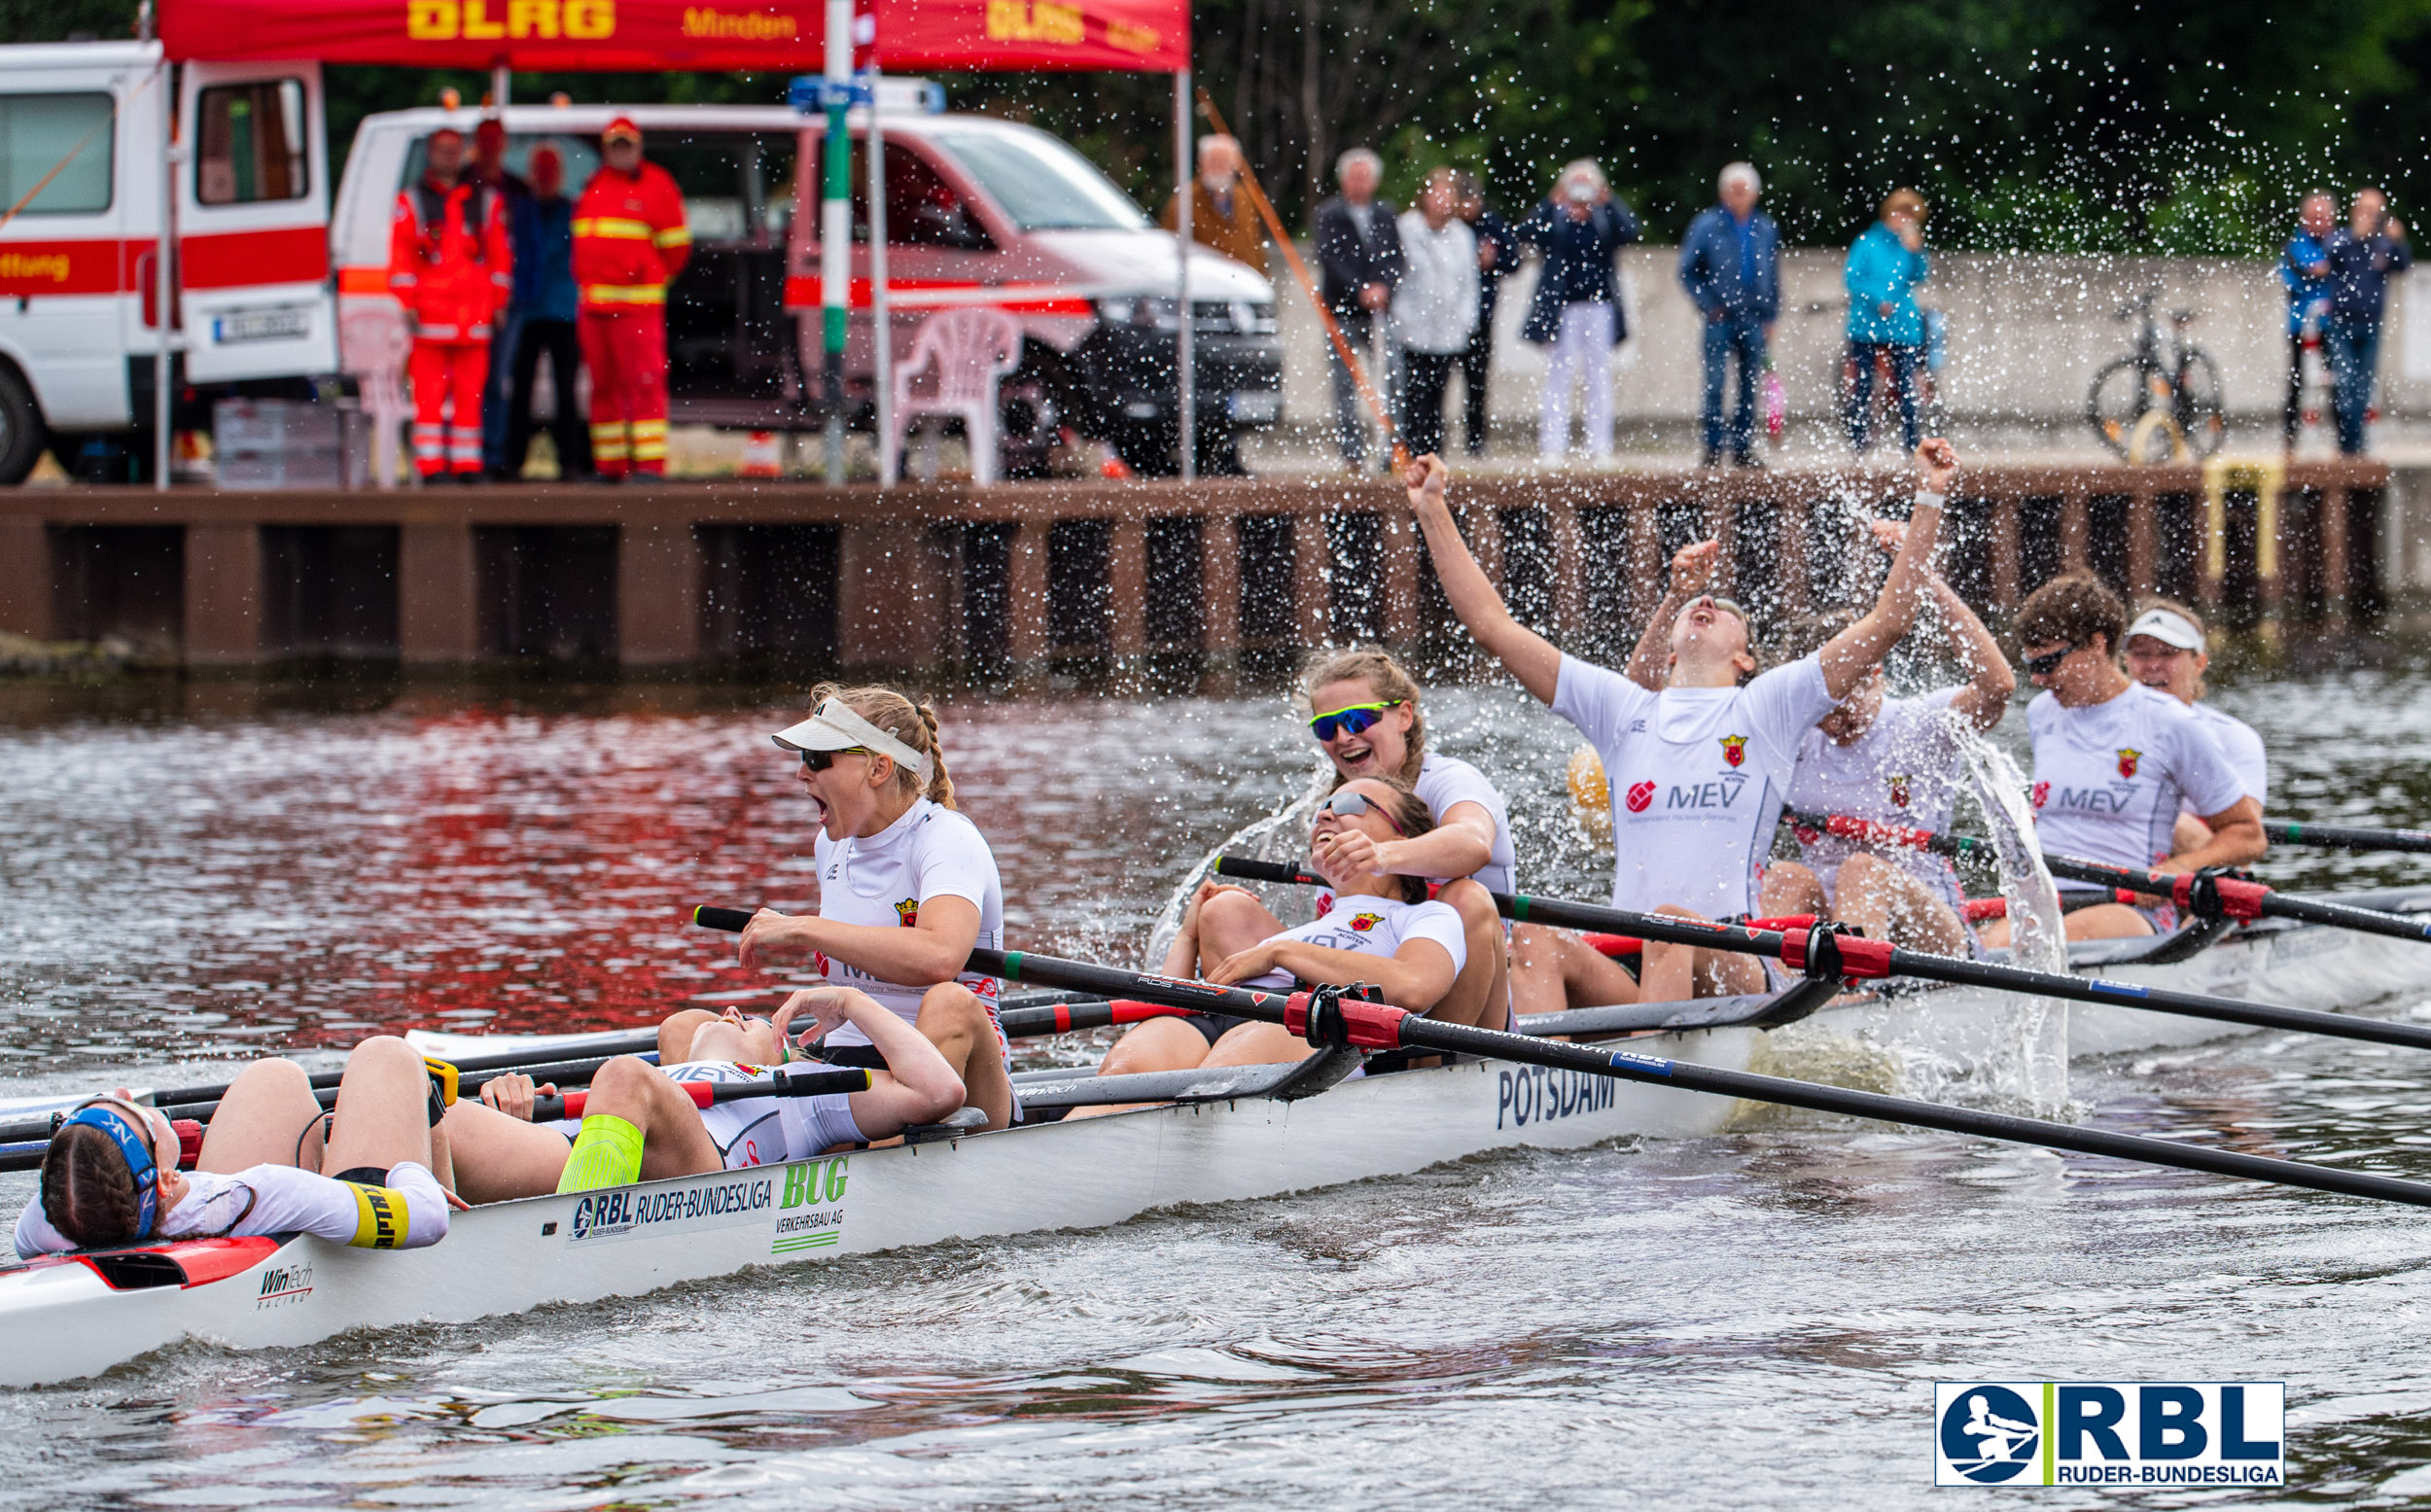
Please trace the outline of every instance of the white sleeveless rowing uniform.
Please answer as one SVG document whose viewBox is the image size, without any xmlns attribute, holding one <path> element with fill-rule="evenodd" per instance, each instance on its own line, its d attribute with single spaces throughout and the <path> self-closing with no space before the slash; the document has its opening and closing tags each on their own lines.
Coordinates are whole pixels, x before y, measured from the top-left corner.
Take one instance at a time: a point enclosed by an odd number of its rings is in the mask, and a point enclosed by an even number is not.
<svg viewBox="0 0 2431 1512">
<path fill-rule="evenodd" d="M 1491 893 L 1509 894 L 1515 890 L 1515 854 L 1505 799 L 1479 769 L 1467 761 L 1429 751 L 1424 757 L 1414 790 L 1439 826 L 1450 810 L 1462 802 L 1476 802 L 1491 816 L 1496 830 L 1488 863 L 1470 875 Z"/>
<path fill-rule="evenodd" d="M 337 1244 L 373 1248 L 410 1248 L 436 1244 L 448 1232 L 449 1211 L 444 1192 L 429 1170 L 417 1162 L 403 1162 L 388 1170 L 385 1185 L 372 1186 L 289 1166 L 260 1165 L 232 1175 L 195 1171 L 185 1173 L 188 1194 L 157 1220 L 153 1239 L 160 1241 L 228 1236 L 262 1236 L 304 1231 Z M 19 1258 L 65 1252 L 78 1248 L 52 1226 L 37 1194 L 20 1215 L 15 1230 L 15 1246 Z"/>
<path fill-rule="evenodd" d="M 900 818 L 873 836 L 829 840 L 822 830 L 817 836 L 814 855 L 821 887 L 819 917 L 838 923 L 887 928 L 915 928 L 920 907 L 938 897 L 958 897 L 974 903 L 980 914 L 976 947 L 996 950 L 1003 945 L 1003 898 L 998 868 L 988 844 L 969 819 L 924 797 L 915 801 Z M 910 1024 L 915 1021 L 925 987 L 887 982 L 821 952 L 814 964 L 830 983 L 859 989 Z M 994 1021 L 1001 993 L 1000 979 L 967 972 L 957 978 L 977 995 Z M 859 1028 L 847 1022 L 830 1033 L 827 1044 L 863 1046 L 871 1042 Z"/>
<path fill-rule="evenodd" d="M 2031 794 L 2040 845 L 2048 853 L 2136 869 L 2148 869 L 2172 855 L 2172 828 L 2183 800 L 2198 815 L 2219 814 L 2246 795 L 2244 783 L 2196 716 L 2173 696 L 2140 685 L 2131 685 L 2125 692 L 2099 704 L 2070 710 L 2047 690 L 2031 700 L 2027 715 L 2035 767 Z M 2094 885 L 2061 880 L 2061 892 L 2094 891 Z"/>
<path fill-rule="evenodd" d="M 1802 735 L 1787 806 L 1800 812 L 1841 815 L 1943 833 L 1950 827 L 1960 782 L 1962 718 L 1950 707 L 1963 689 L 1952 686 L 1916 698 L 1885 698 L 1874 721 L 1857 740 L 1843 746 L 1813 725 Z M 1932 895 L 1957 910 L 1964 899 L 1951 861 L 1915 847 L 1871 845 L 1825 833 L 1809 842 L 1801 829 L 1802 860 L 1816 873 L 1828 899 L 1836 898 L 1836 878 L 1841 861 L 1859 852 L 1880 856 L 1918 879 Z"/>
<path fill-rule="evenodd" d="M 1293 938 L 1316 946 L 1388 958 L 1395 957 L 1401 945 L 1415 939 L 1432 940 L 1449 953 L 1456 975 L 1465 965 L 1465 933 L 1457 908 L 1432 899 L 1415 904 L 1377 897 L 1333 897 L 1319 918 L 1269 938 Z M 1293 984 L 1291 973 L 1279 969 L 1239 985 L 1254 988 L 1289 989 Z"/>
<path fill-rule="evenodd" d="M 2211 735 L 2226 759 L 2244 785 L 2244 794 L 2253 797 L 2259 805 L 2267 805 L 2268 772 L 2267 755 L 2262 737 L 2249 724 L 2200 701 L 2189 708 L 2199 723 Z M 2183 812 L 2194 812 L 2191 799 L 2182 798 Z"/>
<path fill-rule="evenodd" d="M 1569 721 L 1594 744 L 1606 774 L 1616 842 L 1612 906 L 1645 913 L 1670 903 L 1714 919 L 1754 912 L 1763 868 L 1804 733 L 1835 706 L 1814 654 L 1734 687 L 1645 689 L 1618 673 L 1564 655 L 1552 711 Z"/>
<path fill-rule="evenodd" d="M 730 1170 L 814 1156 L 834 1145 L 866 1143 L 850 1110 L 849 1093 L 833 1093 L 808 1097 L 772 1097 L 738 1099 L 701 1108 L 702 1123 Z M 766 1080 L 796 1072 L 814 1072 L 826 1069 L 814 1063 L 772 1068 L 719 1062 L 692 1062 L 660 1069 L 670 1079 L 681 1082 L 729 1083 Z"/>
</svg>

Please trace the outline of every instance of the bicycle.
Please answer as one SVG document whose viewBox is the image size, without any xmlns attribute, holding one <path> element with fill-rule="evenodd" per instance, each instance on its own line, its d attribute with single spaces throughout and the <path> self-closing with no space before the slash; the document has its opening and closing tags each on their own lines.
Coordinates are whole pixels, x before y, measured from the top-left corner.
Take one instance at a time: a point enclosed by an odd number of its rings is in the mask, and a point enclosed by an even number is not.
<svg viewBox="0 0 2431 1512">
<path fill-rule="evenodd" d="M 2218 368 L 2211 356 L 2186 338 L 2185 329 L 2195 316 L 2192 310 L 2171 310 L 2167 352 L 2154 313 L 2159 291 L 2152 291 L 2118 311 L 2120 321 L 2142 318 L 2134 349 L 2099 369 L 2087 394 L 2087 419 L 2107 447 L 2130 462 L 2162 462 L 2188 452 L 2204 459 L 2217 452 L 2226 437 L 2226 418 Z"/>
</svg>

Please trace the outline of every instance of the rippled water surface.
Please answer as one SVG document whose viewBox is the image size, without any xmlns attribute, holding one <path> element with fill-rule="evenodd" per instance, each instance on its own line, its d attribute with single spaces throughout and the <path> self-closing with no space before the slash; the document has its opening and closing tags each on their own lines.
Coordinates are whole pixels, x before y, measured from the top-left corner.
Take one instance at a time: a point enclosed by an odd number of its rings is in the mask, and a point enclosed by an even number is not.
<svg viewBox="0 0 2431 1512">
<path fill-rule="evenodd" d="M 2288 1380 L 2294 1500 L 2399 1503 L 2429 1495 L 2431 1215 L 1901 1132 L 1803 1122 L 1727 1138 L 1502 1155 L 1302 1197 L 1155 1214 L 1124 1225 L 767 1271 L 671 1294 L 245 1355 L 190 1345 L 81 1386 L 0 1396 L 0 1502 L 32 1506 L 1159 1506 L 1931 1505 L 1983 1494 L 1930 1489 L 1929 1383 L 1936 1378 Z M 691 902 L 806 902 L 804 806 L 765 733 L 799 715 L 793 697 L 634 686 L 496 695 L 417 686 L 311 690 L 198 685 L 115 691 L 0 690 L 0 1095 L 83 1087 L 106 1067 L 157 1072 L 269 1050 L 342 1046 L 371 1029 L 546 1030 L 619 1026 L 768 987 L 731 965 L 731 940 L 684 927 Z M 1001 860 L 1016 944 L 1130 962 L 1193 861 L 1305 783 L 1310 753 L 1274 692 L 1041 691 L 956 696 L 945 723 L 953 775 Z M 2230 1130 L 2244 1146 L 2431 1177 L 2431 1095 L 2419 1054 L 2259 1035 L 2198 1050 L 2074 1066 L 2070 1088 L 2098 1125 L 2168 1135 Z M 2431 821 L 2431 679 L 2378 672 L 2245 681 L 2218 696 L 2271 740 L 2277 814 L 2388 824 Z M 1592 896 L 1600 864 L 1561 799 L 1569 730 L 1508 688 L 1430 694 L 1441 742 L 1501 779 L 1521 819 L 1525 886 Z M 2323 885 L 2416 877 L 2403 861 L 2282 856 L 2270 880 Z M 0 1176 L 0 1204 L 13 1213 L 31 1181 Z"/>
</svg>

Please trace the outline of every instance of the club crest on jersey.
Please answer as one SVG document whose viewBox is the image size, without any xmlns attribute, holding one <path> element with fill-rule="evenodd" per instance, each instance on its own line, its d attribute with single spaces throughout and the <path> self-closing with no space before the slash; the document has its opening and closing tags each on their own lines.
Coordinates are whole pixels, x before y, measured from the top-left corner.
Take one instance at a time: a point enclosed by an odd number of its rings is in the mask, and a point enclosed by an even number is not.
<svg viewBox="0 0 2431 1512">
<path fill-rule="evenodd" d="M 1632 785 L 1625 793 L 1626 806 L 1631 813 L 1643 813 L 1650 804 L 1656 791 L 1656 784 L 1649 780 Z"/>
<path fill-rule="evenodd" d="M 1744 764 L 1747 737 L 1741 735 L 1727 735 L 1720 738 L 1723 757 L 1728 765 L 1735 768 Z"/>
<path fill-rule="evenodd" d="M 1353 931 L 1363 932 L 1371 931 L 1378 923 L 1382 922 L 1382 916 L 1374 913 L 1359 913 L 1349 920 L 1349 926 Z"/>
<path fill-rule="evenodd" d="M 914 898 L 907 898 L 898 902 L 895 906 L 901 927 L 908 928 L 916 927 L 919 908 L 918 900 Z"/>
<path fill-rule="evenodd" d="M 2132 779 L 2135 777 L 2140 759 L 2140 751 L 2130 748 L 2119 748 L 2117 752 L 2117 768 L 2122 779 Z"/>
<path fill-rule="evenodd" d="M 1904 774 L 1887 775 L 1888 797 L 1894 805 L 1904 808 L 1909 807 L 1911 800 L 1911 776 Z"/>
</svg>

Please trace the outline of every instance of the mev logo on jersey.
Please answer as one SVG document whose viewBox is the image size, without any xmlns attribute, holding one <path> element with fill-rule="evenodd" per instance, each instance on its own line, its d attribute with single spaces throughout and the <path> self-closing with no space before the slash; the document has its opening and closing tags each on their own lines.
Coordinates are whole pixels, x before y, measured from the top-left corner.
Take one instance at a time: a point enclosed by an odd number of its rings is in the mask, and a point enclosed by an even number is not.
<svg viewBox="0 0 2431 1512">
<path fill-rule="evenodd" d="M 1735 768 L 1744 764 L 1747 737 L 1741 735 L 1727 735 L 1719 738 L 1723 756 L 1728 765 Z"/>
<path fill-rule="evenodd" d="M 1643 813 L 1651 803 L 1657 785 L 1649 780 L 1632 784 L 1625 793 L 1626 806 L 1631 813 Z"/>
</svg>

